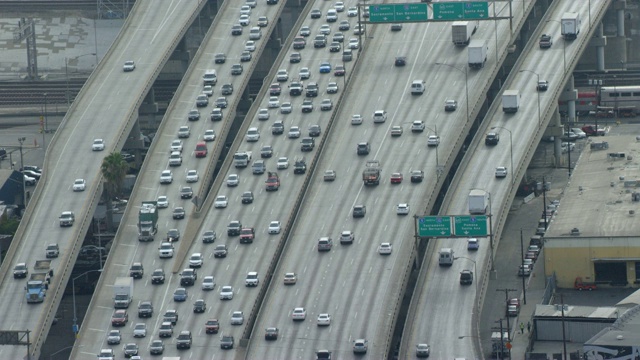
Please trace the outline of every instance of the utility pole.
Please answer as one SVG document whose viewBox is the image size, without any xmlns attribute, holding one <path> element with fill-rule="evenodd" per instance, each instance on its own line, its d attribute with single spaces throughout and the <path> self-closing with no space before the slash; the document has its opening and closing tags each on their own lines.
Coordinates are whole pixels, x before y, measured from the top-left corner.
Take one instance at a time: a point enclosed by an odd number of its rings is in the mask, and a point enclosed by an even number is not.
<svg viewBox="0 0 640 360">
<path fill-rule="evenodd" d="M 561 305 L 562 325 L 562 329 L 563 347 L 563 351 L 564 359 L 568 359 L 567 354 L 566 342 L 565 325 L 565 316 L 564 311 L 565 305 L 563 300 L 563 296 L 562 294 L 560 295 L 561 301 Z"/>
<path fill-rule="evenodd" d="M 509 292 L 515 292 L 519 290 L 515 289 L 504 288 L 502 289 L 497 289 L 495 290 L 499 292 L 503 291 L 505 294 L 505 304 L 507 304 L 509 300 Z M 510 327 L 509 318 L 507 315 L 506 319 L 507 323 L 507 331 L 508 335 L 507 339 L 509 342 L 510 338 Z"/>
<path fill-rule="evenodd" d="M 542 181 L 543 201 L 543 215 L 545 231 L 545 233 L 548 227 L 547 219 L 546 200 L 546 185 L 545 176 L 543 176 Z"/>
<path fill-rule="evenodd" d="M 27 203 L 26 188 L 26 184 L 23 171 L 24 170 L 23 155 L 23 144 L 26 139 L 26 137 L 20 137 L 18 139 L 20 146 L 20 170 L 22 177 L 22 184 L 23 200 L 23 204 L 26 209 Z"/>
<path fill-rule="evenodd" d="M 499 330 L 500 332 L 500 349 L 495 349 L 495 345 L 493 343 L 492 346 L 492 350 L 495 351 L 495 354 L 498 359 L 505 359 L 504 352 L 505 345 L 504 340 L 504 330 L 502 324 L 503 319 L 501 317 L 500 319 L 495 321 L 495 323 L 499 323 L 499 328 L 492 328 L 492 330 Z"/>
<path fill-rule="evenodd" d="M 521 253 L 521 259 L 522 273 L 522 280 L 523 300 L 523 304 L 526 305 L 526 285 L 524 273 L 525 269 L 524 258 L 524 249 L 523 234 L 523 230 L 521 227 L 520 232 Z"/>
</svg>

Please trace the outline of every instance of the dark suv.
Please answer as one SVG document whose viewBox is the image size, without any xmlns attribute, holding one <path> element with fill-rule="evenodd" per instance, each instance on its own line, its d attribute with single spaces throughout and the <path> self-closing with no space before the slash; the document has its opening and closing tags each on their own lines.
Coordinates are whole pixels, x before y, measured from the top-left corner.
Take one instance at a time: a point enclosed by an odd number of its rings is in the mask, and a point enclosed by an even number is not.
<svg viewBox="0 0 640 360">
<path fill-rule="evenodd" d="M 485 145 L 497 145 L 499 141 L 499 134 L 494 132 L 491 132 L 487 134 L 485 138 Z"/>
<path fill-rule="evenodd" d="M 142 278 L 144 273 L 143 265 L 141 263 L 137 262 L 131 265 L 130 272 L 130 276 L 136 279 Z"/>
<path fill-rule="evenodd" d="M 227 228 L 228 237 L 229 236 L 235 236 L 240 235 L 240 232 L 242 228 L 242 225 L 240 221 L 235 220 L 230 222 Z"/>
<path fill-rule="evenodd" d="M 194 269 L 188 268 L 190 269 L 184 269 L 181 275 L 180 284 L 182 286 L 190 286 L 194 285 L 196 280 L 197 280 L 197 273 L 195 269 Z"/>
<path fill-rule="evenodd" d="M 318 96 L 318 87 L 317 83 L 313 82 L 310 83 L 309 82 L 306 88 L 306 97 L 314 97 Z"/>
<path fill-rule="evenodd" d="M 294 174 L 304 174 L 306 171 L 307 166 L 304 158 L 300 158 L 302 159 L 297 159 L 294 164 Z"/>
<path fill-rule="evenodd" d="M 188 349 L 191 347 L 192 339 L 191 332 L 189 331 L 181 331 L 176 341 L 177 347 L 177 349 Z"/>
<path fill-rule="evenodd" d="M 143 301 L 138 307 L 138 317 L 140 318 L 144 318 L 151 317 L 153 314 L 153 306 L 151 302 L 152 301 Z"/>
<path fill-rule="evenodd" d="M 357 143 L 357 155 L 368 155 L 370 151 L 370 144 L 367 142 Z"/>
<path fill-rule="evenodd" d="M 365 216 L 366 212 L 366 206 L 364 205 L 355 205 L 353 208 L 353 218 L 361 218 Z"/>
</svg>

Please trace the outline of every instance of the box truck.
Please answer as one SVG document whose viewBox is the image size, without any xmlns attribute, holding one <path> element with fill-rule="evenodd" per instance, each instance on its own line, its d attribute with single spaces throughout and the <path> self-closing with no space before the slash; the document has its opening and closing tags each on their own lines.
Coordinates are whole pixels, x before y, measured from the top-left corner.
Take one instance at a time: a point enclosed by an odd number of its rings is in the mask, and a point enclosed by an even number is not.
<svg viewBox="0 0 640 360">
<path fill-rule="evenodd" d="M 474 189 L 470 191 L 468 198 L 468 206 L 470 214 L 485 214 L 488 206 L 488 200 L 489 202 L 488 194 L 486 191 L 478 189 Z"/>
<path fill-rule="evenodd" d="M 132 301 L 133 291 L 133 277 L 118 277 L 115 281 L 113 288 L 114 288 L 114 308 L 128 308 Z"/>
<path fill-rule="evenodd" d="M 485 63 L 487 59 L 488 48 L 488 44 L 486 40 L 482 39 L 477 39 L 471 41 L 468 47 L 468 63 L 470 68 L 476 69 L 483 68 Z"/>
<path fill-rule="evenodd" d="M 478 27 L 479 21 L 456 21 L 451 24 L 452 35 L 452 39 L 453 43 L 457 46 L 465 46 L 469 44 L 471 36 L 474 34 Z"/>
<path fill-rule="evenodd" d="M 572 40 L 576 39 L 580 31 L 581 21 L 579 13 L 575 12 L 567 12 L 563 14 L 561 21 L 561 33 L 565 40 Z"/>
<path fill-rule="evenodd" d="M 514 113 L 518 111 L 520 103 L 520 95 L 518 90 L 504 90 L 502 97 L 502 102 L 503 112 L 508 113 Z"/>
</svg>

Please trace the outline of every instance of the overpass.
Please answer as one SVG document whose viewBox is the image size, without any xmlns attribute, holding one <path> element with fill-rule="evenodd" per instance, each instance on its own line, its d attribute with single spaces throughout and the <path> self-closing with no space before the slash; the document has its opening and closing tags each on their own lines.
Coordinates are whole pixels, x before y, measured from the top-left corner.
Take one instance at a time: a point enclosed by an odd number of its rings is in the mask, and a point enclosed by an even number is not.
<svg viewBox="0 0 640 360">
<path fill-rule="evenodd" d="M 110 49 L 89 79 L 68 113 L 51 143 L 45 158 L 44 173 L 30 201 L 15 237 L 0 269 L 0 310 L 3 314 L 4 330 L 30 331 L 31 346 L 28 351 L 30 357 L 37 358 L 48 332 L 94 212 L 102 192 L 100 166 L 103 155 L 121 149 L 137 119 L 137 111 L 156 77 L 203 6 L 205 1 L 189 1 L 159 2 L 148 0 L 138 0 L 131 14 Z M 27 304 L 25 297 L 25 280 L 12 279 L 12 268 L 16 263 L 26 262 L 32 272 L 36 260 L 43 259 L 46 245 L 54 242 L 60 245 L 60 256 L 52 261 L 53 278 L 43 304 Z M 1 346 L 0 357 L 10 359 L 23 358 L 25 353 L 25 347 Z M 76 223 L 70 228 L 60 228 L 57 217 L 64 211 L 75 211 Z M 88 189 L 81 193 L 72 193 L 71 186 L 75 178 L 85 178 Z M 107 146 L 104 152 L 91 152 L 93 138 L 103 138 Z M 135 60 L 138 68 L 133 72 L 123 72 L 122 67 L 125 60 Z"/>
</svg>

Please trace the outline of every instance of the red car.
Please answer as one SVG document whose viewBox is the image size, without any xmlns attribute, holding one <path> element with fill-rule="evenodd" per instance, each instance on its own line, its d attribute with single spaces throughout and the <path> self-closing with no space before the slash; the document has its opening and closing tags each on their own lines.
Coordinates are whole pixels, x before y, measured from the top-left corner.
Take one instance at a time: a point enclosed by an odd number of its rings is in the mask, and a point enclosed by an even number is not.
<svg viewBox="0 0 640 360">
<path fill-rule="evenodd" d="M 214 334 L 218 333 L 219 329 L 219 323 L 217 319 L 209 319 L 205 324 L 205 330 L 207 334 Z"/>
<path fill-rule="evenodd" d="M 240 243 L 252 243 L 254 239 L 255 233 L 254 228 L 250 227 L 252 228 L 242 228 L 240 232 Z"/>
<path fill-rule="evenodd" d="M 114 326 L 124 326 L 127 324 L 128 320 L 128 315 L 126 311 L 127 310 L 116 310 L 112 316 L 111 322 L 113 327 Z"/>
<path fill-rule="evenodd" d="M 342 65 L 338 65 L 335 67 L 334 74 L 336 76 L 344 76 L 346 71 L 345 72 L 345 67 Z"/>
<path fill-rule="evenodd" d="M 393 173 L 391 176 L 390 182 L 393 184 L 399 184 L 401 183 L 403 179 L 403 175 L 400 173 Z"/>
</svg>

